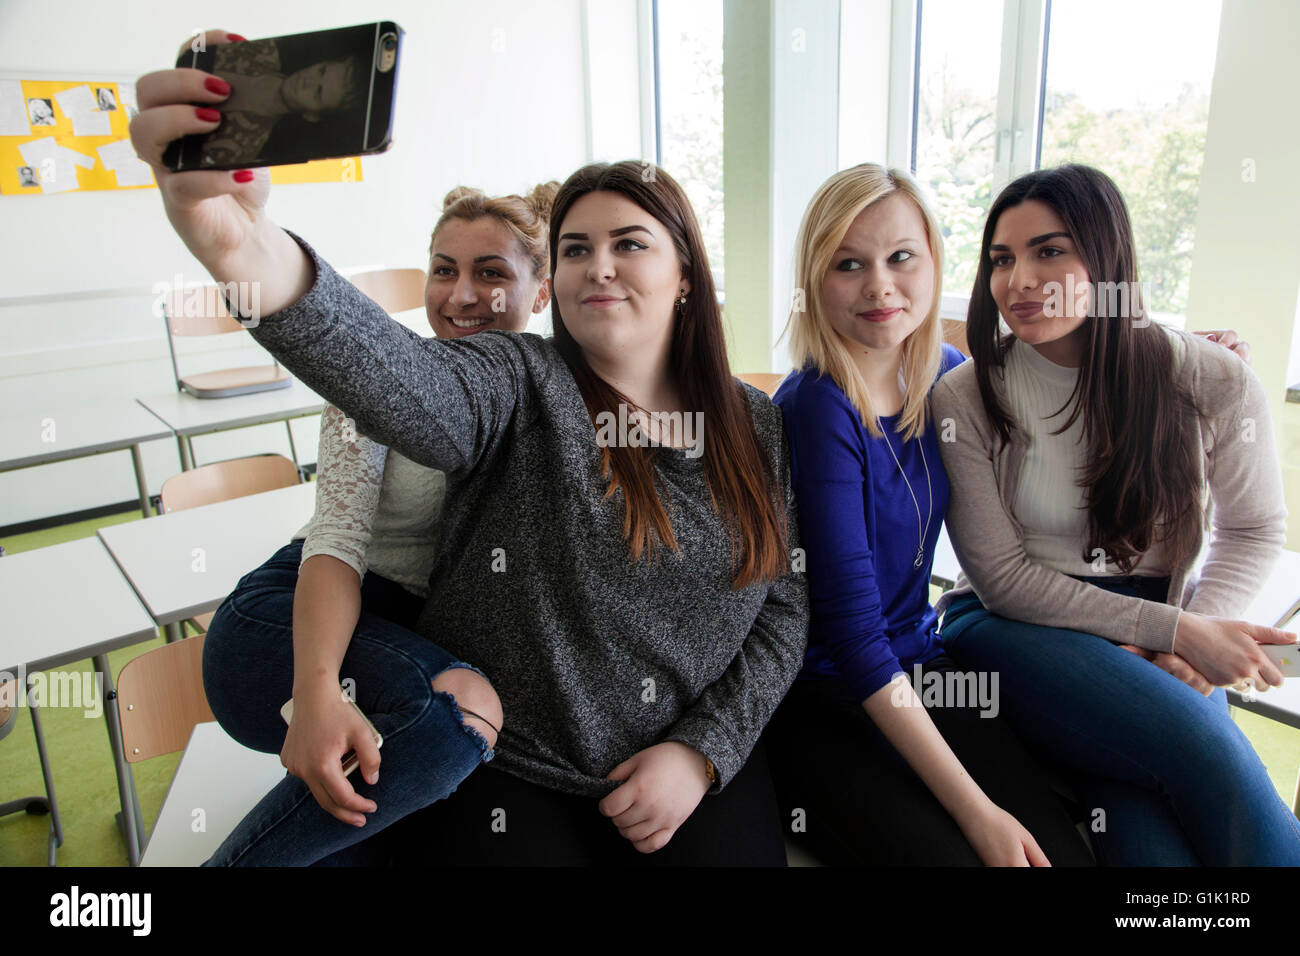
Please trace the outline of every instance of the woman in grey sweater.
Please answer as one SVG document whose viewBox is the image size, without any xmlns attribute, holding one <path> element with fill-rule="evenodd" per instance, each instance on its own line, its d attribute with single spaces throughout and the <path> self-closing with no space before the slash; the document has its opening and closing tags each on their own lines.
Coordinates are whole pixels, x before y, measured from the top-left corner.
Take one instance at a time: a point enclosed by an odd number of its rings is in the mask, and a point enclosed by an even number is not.
<svg viewBox="0 0 1300 956">
<path fill-rule="evenodd" d="M 637 162 L 584 168 L 562 187 L 550 222 L 555 338 L 488 332 L 452 343 L 420 339 L 389 319 L 303 244 L 265 217 L 268 177 L 247 171 L 168 174 L 159 164 L 164 146 L 175 137 L 212 128 L 182 103 L 220 103 L 194 71 L 164 71 L 139 80 L 141 113 L 131 131 L 136 150 L 153 165 L 170 220 L 191 251 L 219 281 L 259 281 L 268 315 L 251 324 L 254 336 L 298 376 L 354 418 L 360 432 L 448 475 L 448 505 L 420 633 L 485 670 L 507 714 L 493 761 L 429 814 L 442 862 L 626 862 L 648 853 L 657 862 L 782 863 L 780 827 L 761 753 L 750 759 L 758 735 L 802 663 L 807 623 L 806 585 L 790 568 L 796 530 L 781 416 L 764 394 L 734 381 L 727 366 L 721 319 L 697 223 L 681 189 L 664 172 Z M 386 767 L 377 784 L 364 789 L 383 810 L 385 786 L 401 787 L 408 767 Z"/>
<path fill-rule="evenodd" d="M 1266 396 L 1252 371 L 1226 348 L 1153 324 L 1142 311 L 1129 217 L 1115 184 L 1094 168 L 1069 166 L 1029 174 L 1010 184 L 993 204 L 986 224 L 967 330 L 973 359 L 942 377 L 931 396 L 952 491 L 947 521 L 965 575 L 942 600 L 944 645 L 963 666 L 1000 673 L 1004 711 L 1026 742 L 1069 772 L 1088 811 L 1102 863 L 1126 865 L 1300 864 L 1300 825 L 1275 792 L 1257 755 L 1229 717 L 1221 685 L 1244 681 L 1260 687 L 1281 683 L 1281 675 L 1258 645 L 1294 641 L 1294 635 L 1236 620 L 1283 546 L 1286 513 Z M 1203 540 L 1209 497 L 1215 530 L 1198 580 L 1191 573 Z"/>
</svg>

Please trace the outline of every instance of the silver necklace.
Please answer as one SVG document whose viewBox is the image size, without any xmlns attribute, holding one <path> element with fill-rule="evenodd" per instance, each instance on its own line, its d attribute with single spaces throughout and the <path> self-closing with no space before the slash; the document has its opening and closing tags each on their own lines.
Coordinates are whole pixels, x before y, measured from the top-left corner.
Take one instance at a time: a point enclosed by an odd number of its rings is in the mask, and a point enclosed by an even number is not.
<svg viewBox="0 0 1300 956">
<path fill-rule="evenodd" d="M 919 507 L 919 503 L 906 474 L 897 455 L 894 451 L 878 415 L 876 418 L 877 425 L 896 465 L 905 482 L 914 503 L 918 525 L 918 549 L 913 564 L 914 568 L 919 569 L 923 567 L 925 559 L 924 550 L 924 543 L 932 517 L 933 503 L 932 487 L 928 465 L 924 452 L 923 441 L 919 444 L 927 481 L 927 489 L 929 496 L 929 504 L 924 529 L 922 529 Z"/>
</svg>

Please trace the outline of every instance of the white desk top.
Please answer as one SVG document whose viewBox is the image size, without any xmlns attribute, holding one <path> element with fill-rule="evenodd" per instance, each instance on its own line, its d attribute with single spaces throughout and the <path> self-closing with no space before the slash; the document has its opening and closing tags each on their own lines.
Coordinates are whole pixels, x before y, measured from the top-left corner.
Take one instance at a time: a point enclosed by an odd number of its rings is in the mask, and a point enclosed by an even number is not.
<svg viewBox="0 0 1300 956">
<path fill-rule="evenodd" d="M 4 616 L 0 624 L 0 669 L 13 673 L 24 663 L 29 671 L 49 669 L 157 637 L 157 627 L 98 538 L 88 538 L 0 558 L 0 608 Z"/>
<path fill-rule="evenodd" d="M 179 435 L 186 436 L 276 421 L 318 413 L 323 410 L 326 401 L 295 378 L 289 387 L 228 398 L 200 399 L 183 392 L 174 391 L 137 398 L 139 403 L 154 414 Z"/>
<path fill-rule="evenodd" d="M 934 551 L 932 571 L 932 578 L 936 576 L 955 585 L 957 578 L 961 571 L 960 566 L 945 526 L 941 527 Z"/>
<path fill-rule="evenodd" d="M 99 536 L 157 624 L 170 624 L 216 608 L 245 574 L 257 568 L 311 519 L 315 505 L 315 483 L 304 484 L 100 529 Z"/>
<path fill-rule="evenodd" d="M 44 410 L 25 415 L 0 419 L 0 471 L 127 448 L 139 442 L 173 437 L 171 429 L 157 417 L 134 401 L 110 401 L 93 405 Z M 55 441 L 45 441 L 46 436 L 52 436 Z"/>
<path fill-rule="evenodd" d="M 1275 626 L 1285 618 L 1291 617 L 1297 609 L 1296 604 L 1300 597 L 1300 553 L 1284 550 L 1269 576 L 1261 586 L 1254 600 L 1241 617 L 1253 623 Z"/>
<path fill-rule="evenodd" d="M 246 748 L 228 736 L 215 721 L 196 724 L 188 742 L 141 860 L 141 866 L 198 866 L 207 860 L 260 799 L 286 776 L 278 754 L 263 753 Z M 204 829 L 196 833 L 193 824 L 196 809 L 203 809 Z"/>
</svg>

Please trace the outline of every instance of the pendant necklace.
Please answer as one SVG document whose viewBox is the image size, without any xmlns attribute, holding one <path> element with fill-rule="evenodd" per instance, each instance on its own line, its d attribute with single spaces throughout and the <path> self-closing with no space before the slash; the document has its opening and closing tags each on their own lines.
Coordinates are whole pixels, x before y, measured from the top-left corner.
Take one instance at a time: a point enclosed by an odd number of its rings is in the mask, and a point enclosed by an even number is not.
<svg viewBox="0 0 1300 956">
<path fill-rule="evenodd" d="M 923 531 L 922 527 L 918 500 L 898 457 L 894 451 L 879 416 L 876 416 L 876 423 L 882 434 L 884 441 L 902 476 L 914 503 L 918 525 L 918 548 L 913 564 L 914 568 L 919 569 L 923 567 L 925 560 L 924 543 L 932 517 L 933 505 L 933 495 L 930 475 L 924 451 L 923 440 L 919 444 L 920 450 L 927 481 L 927 488 L 929 496 L 929 505 Z"/>
</svg>

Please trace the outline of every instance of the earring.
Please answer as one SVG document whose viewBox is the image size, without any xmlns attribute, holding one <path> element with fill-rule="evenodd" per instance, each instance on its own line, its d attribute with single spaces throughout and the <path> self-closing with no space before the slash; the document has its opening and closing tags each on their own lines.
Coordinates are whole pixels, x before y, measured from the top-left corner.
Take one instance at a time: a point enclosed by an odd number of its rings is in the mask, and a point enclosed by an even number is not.
<svg viewBox="0 0 1300 956">
<path fill-rule="evenodd" d="M 680 314 L 683 311 L 687 300 L 687 296 L 685 290 L 681 290 L 677 302 L 677 309 Z"/>
</svg>

